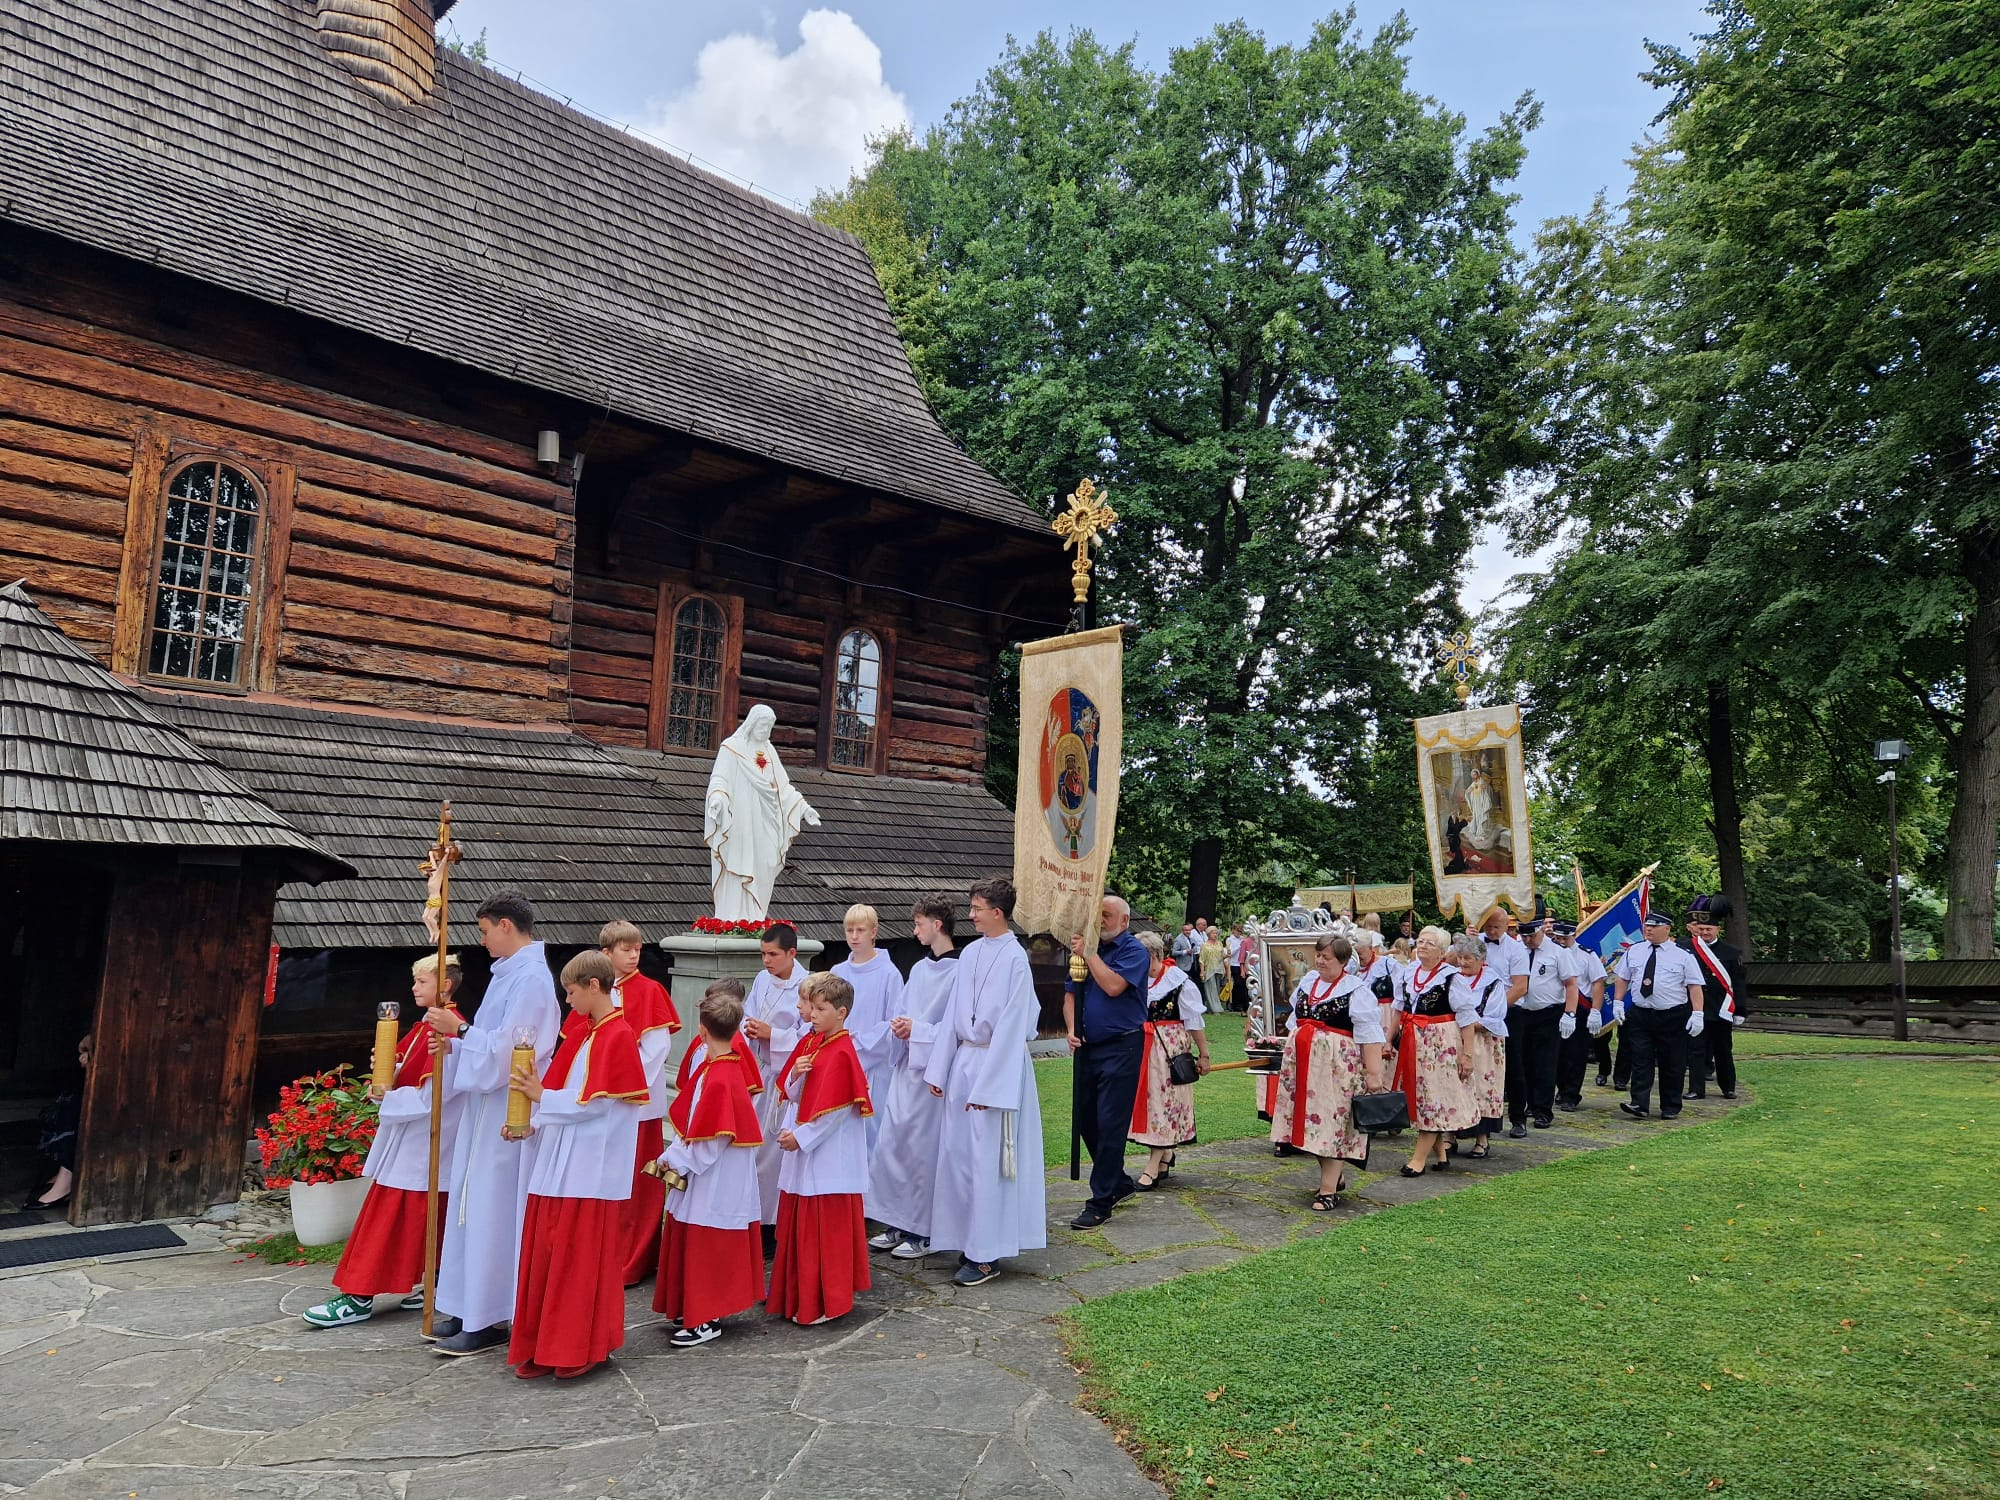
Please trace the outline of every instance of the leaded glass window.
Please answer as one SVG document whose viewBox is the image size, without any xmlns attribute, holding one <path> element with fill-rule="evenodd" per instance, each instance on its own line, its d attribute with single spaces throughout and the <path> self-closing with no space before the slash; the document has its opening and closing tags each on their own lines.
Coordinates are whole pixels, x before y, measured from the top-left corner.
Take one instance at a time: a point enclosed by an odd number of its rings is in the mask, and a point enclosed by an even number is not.
<svg viewBox="0 0 2000 1500">
<path fill-rule="evenodd" d="M 147 669 L 152 676 L 233 685 L 242 683 L 247 666 L 262 505 L 259 490 L 248 475 L 220 461 L 203 460 L 176 471 L 167 489 Z"/>
<path fill-rule="evenodd" d="M 883 657 L 878 639 L 867 630 L 853 629 L 841 636 L 836 653 L 830 764 L 838 768 L 873 769 L 876 763 L 876 738 L 879 722 L 879 700 Z"/>
<path fill-rule="evenodd" d="M 669 669 L 665 745 L 670 748 L 712 751 L 718 743 L 722 704 L 726 623 L 722 610 L 708 598 L 696 595 L 685 598 L 675 611 Z"/>
</svg>

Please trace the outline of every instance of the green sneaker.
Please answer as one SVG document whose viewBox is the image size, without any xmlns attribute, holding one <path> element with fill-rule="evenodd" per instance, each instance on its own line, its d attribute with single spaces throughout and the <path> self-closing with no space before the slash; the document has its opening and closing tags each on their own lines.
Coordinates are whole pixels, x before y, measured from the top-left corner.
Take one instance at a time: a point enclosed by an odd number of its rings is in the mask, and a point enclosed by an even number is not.
<svg viewBox="0 0 2000 1500">
<path fill-rule="evenodd" d="M 303 1314 L 304 1321 L 316 1328 L 332 1328 L 367 1322 L 372 1316 L 372 1299 L 357 1298 L 343 1293 L 338 1293 L 325 1303 L 312 1307 Z"/>
</svg>

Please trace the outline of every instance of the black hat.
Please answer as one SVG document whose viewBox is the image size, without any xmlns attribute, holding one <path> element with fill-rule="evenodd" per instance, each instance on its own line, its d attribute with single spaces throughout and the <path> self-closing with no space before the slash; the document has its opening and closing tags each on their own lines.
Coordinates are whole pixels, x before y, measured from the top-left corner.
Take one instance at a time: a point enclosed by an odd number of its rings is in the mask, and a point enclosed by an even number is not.
<svg viewBox="0 0 2000 1500">
<path fill-rule="evenodd" d="M 1643 920 L 1642 926 L 1662 925 L 1671 926 L 1673 919 L 1662 909 L 1656 908 L 1648 911 Z"/>
<path fill-rule="evenodd" d="M 1550 931 L 1553 936 L 1560 937 L 1573 937 L 1577 930 L 1577 923 L 1566 919 L 1557 918 L 1550 923 Z"/>
<path fill-rule="evenodd" d="M 1699 895 L 1691 902 L 1687 915 L 1688 920 L 1721 925 L 1734 910 L 1727 897 L 1722 895 Z"/>
</svg>

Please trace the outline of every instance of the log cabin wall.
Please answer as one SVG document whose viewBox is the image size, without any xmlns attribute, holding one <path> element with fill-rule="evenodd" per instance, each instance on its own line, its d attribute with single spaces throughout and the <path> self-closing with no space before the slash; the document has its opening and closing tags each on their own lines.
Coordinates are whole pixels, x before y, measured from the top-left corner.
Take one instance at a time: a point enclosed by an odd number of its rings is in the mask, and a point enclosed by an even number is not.
<svg viewBox="0 0 2000 1500">
<path fill-rule="evenodd" d="M 264 507 L 247 660 L 234 687 L 289 697 L 516 722 L 567 720 L 574 491 L 535 463 L 532 425 L 515 441 L 404 408 L 441 405 L 416 358 L 401 375 L 378 368 L 339 382 L 397 402 L 389 405 L 297 379 L 301 356 L 286 313 L 197 290 L 184 301 L 164 296 L 159 275 L 49 250 L 33 236 L 12 230 L 0 247 L 0 575 L 22 579 L 69 635 L 116 670 L 144 676 L 164 482 L 182 463 L 213 456 L 253 478 Z"/>
<path fill-rule="evenodd" d="M 842 632 L 859 625 L 882 642 L 888 687 L 874 772 L 898 776 L 977 782 L 985 773 L 987 696 L 998 640 L 981 611 L 927 603 L 882 590 L 852 590 L 824 575 L 725 548 L 673 548 L 668 539 L 635 526 L 619 530 L 611 547 L 586 533 L 578 557 L 572 688 L 573 719 L 582 732 L 606 744 L 663 749 L 664 681 L 660 670 L 675 606 L 691 593 L 703 593 L 731 612 L 731 638 L 725 648 L 723 733 L 729 732 L 752 703 L 768 703 L 778 715 L 772 741 L 792 764 L 827 766 L 833 653 Z M 898 586 L 920 593 L 948 555 L 926 566 L 913 562 L 889 571 Z"/>
</svg>

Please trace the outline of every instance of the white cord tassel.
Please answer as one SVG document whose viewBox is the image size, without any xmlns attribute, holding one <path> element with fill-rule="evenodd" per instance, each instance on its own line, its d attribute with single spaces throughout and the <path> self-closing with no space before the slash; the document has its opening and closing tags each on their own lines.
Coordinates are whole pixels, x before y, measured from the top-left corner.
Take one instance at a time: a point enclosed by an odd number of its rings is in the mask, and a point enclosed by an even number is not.
<svg viewBox="0 0 2000 1500">
<path fill-rule="evenodd" d="M 1013 1181 L 1017 1176 L 1016 1142 L 1016 1110 L 1001 1111 L 1001 1175 L 1004 1180 Z"/>
</svg>

